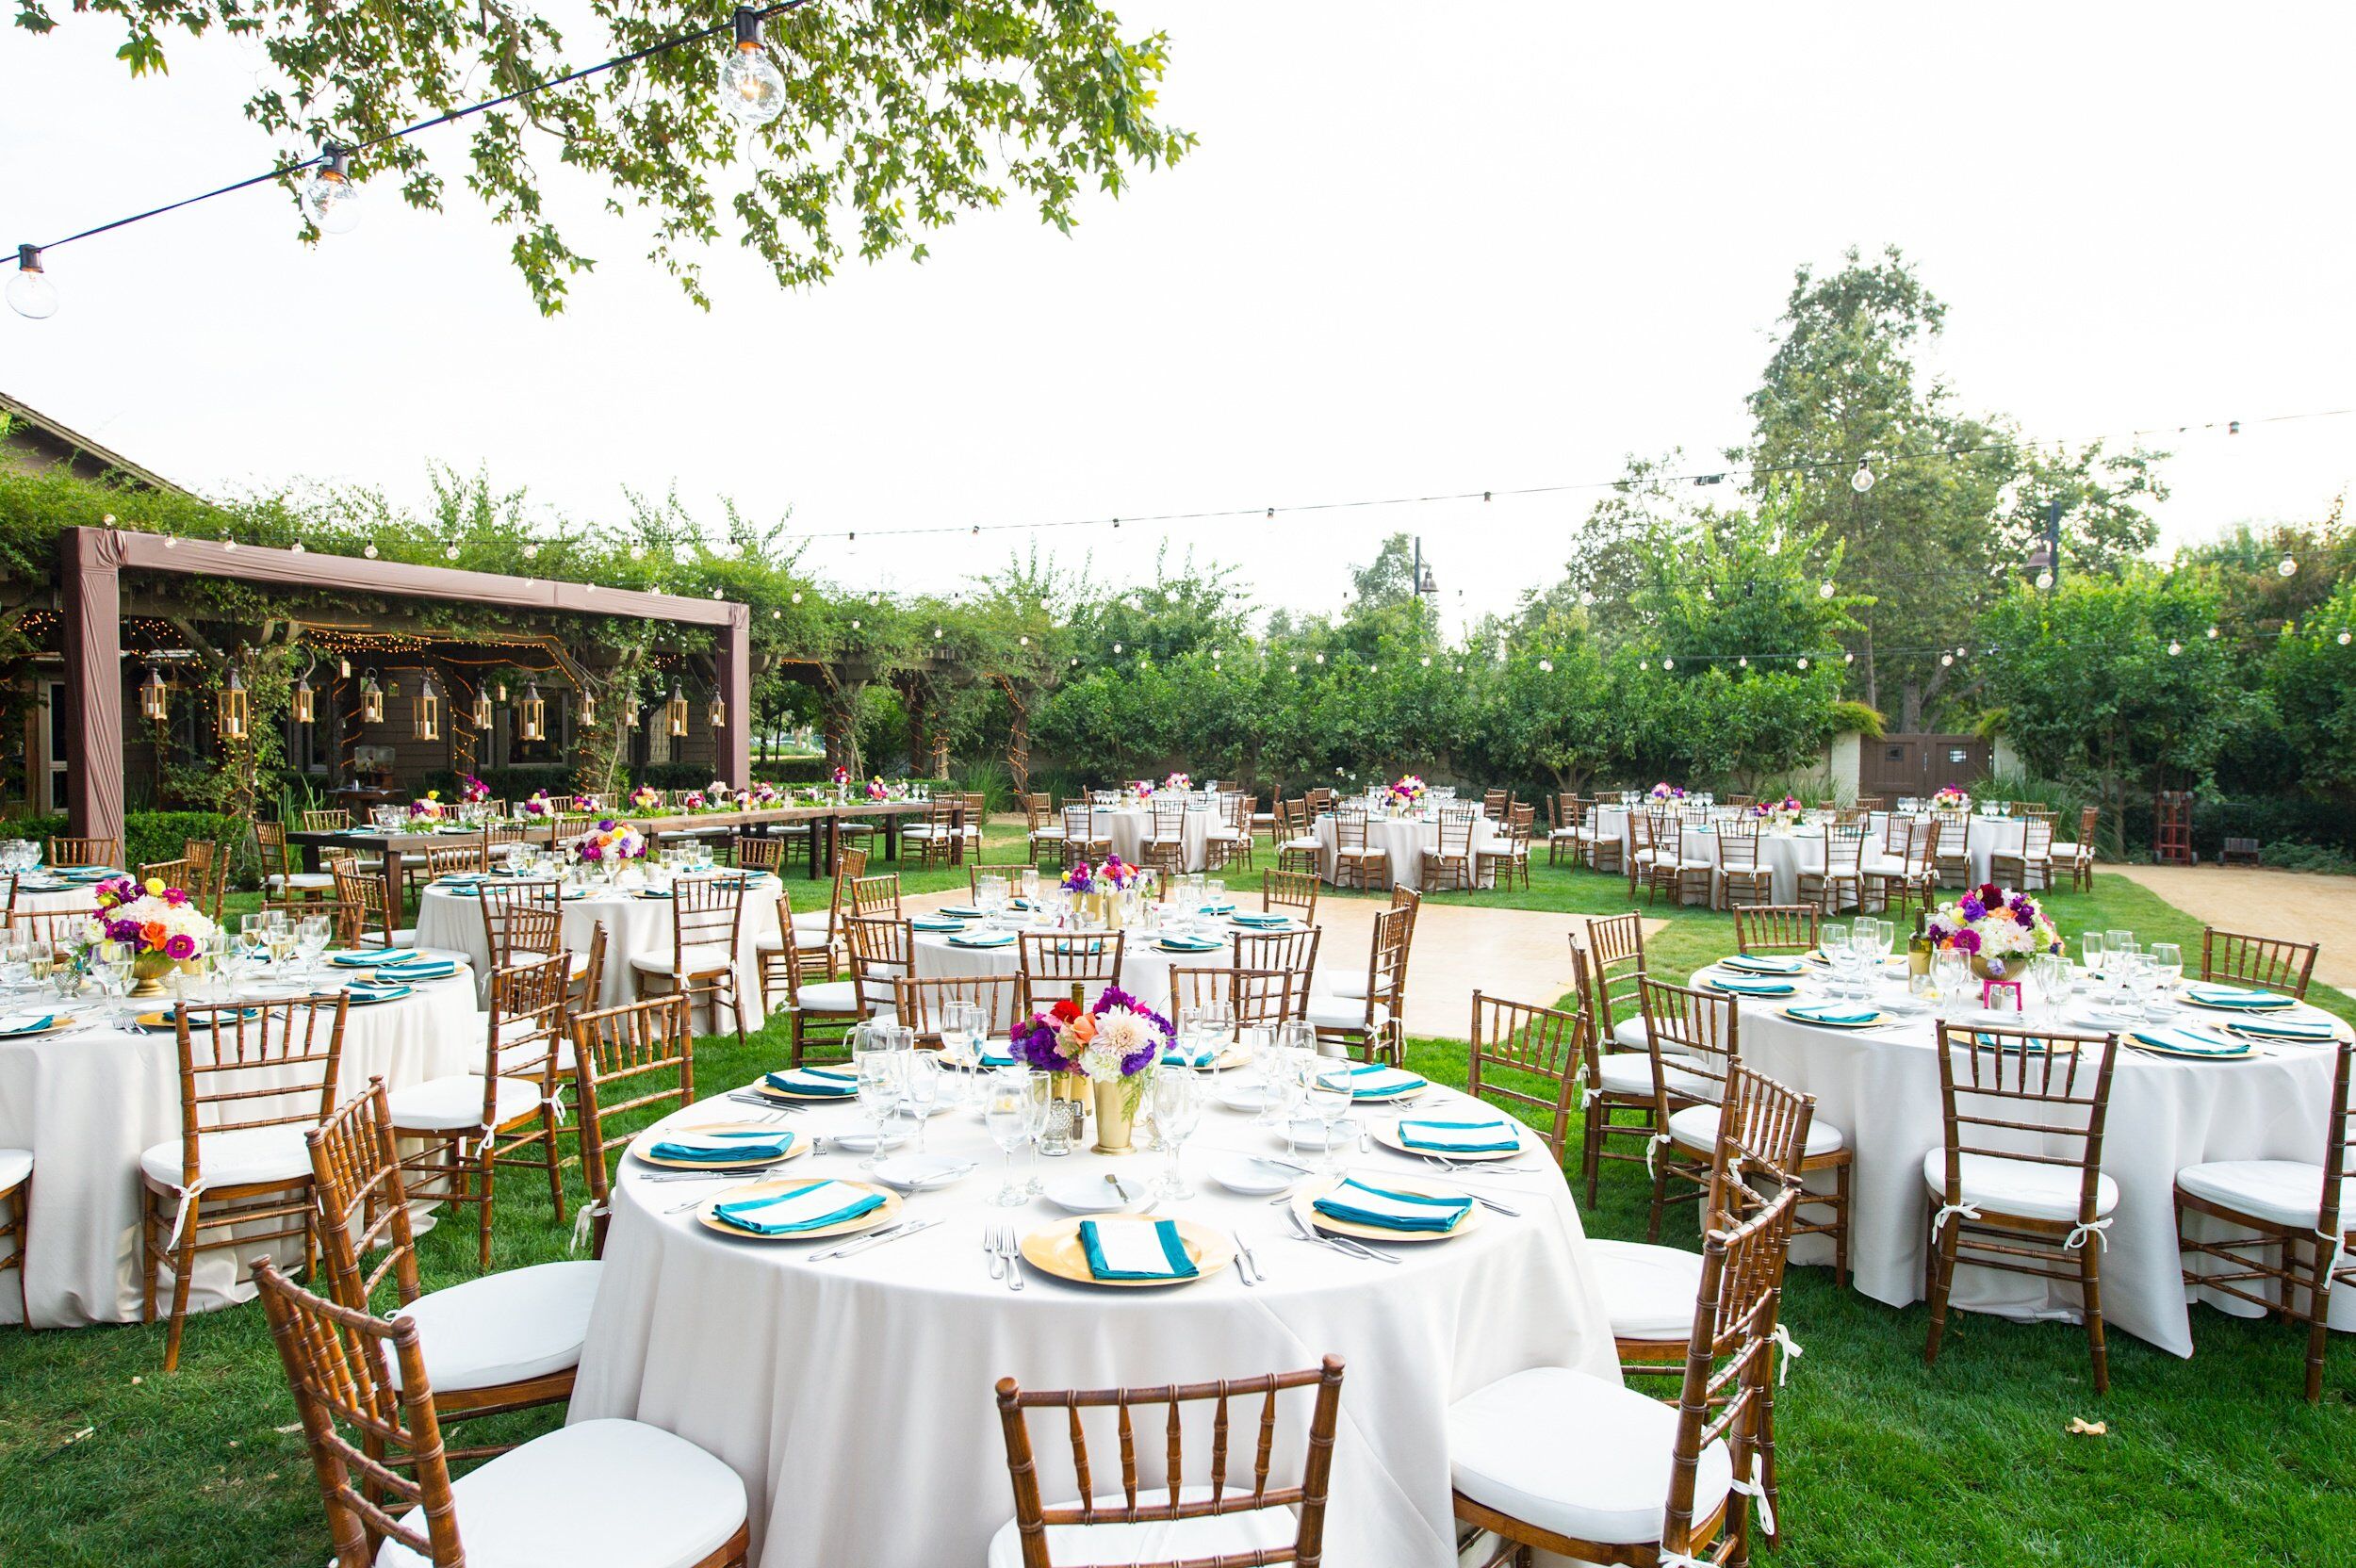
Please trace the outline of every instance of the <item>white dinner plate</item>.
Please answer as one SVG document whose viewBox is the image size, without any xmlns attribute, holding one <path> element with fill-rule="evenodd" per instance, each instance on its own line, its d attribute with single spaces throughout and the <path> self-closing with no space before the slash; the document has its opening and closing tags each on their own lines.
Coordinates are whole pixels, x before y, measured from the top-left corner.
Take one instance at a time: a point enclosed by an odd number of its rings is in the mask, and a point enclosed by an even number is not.
<svg viewBox="0 0 2356 1568">
<path fill-rule="evenodd" d="M 1087 1215 L 1108 1213 L 1121 1210 L 1146 1198 L 1145 1177 L 1133 1175 L 1121 1178 L 1129 1196 L 1125 1198 L 1117 1193 L 1102 1170 L 1090 1173 L 1076 1172 L 1044 1184 L 1043 1194 L 1050 1201 L 1069 1213 Z"/>
<path fill-rule="evenodd" d="M 905 1154 L 887 1157 L 879 1161 L 869 1173 L 877 1181 L 901 1191 L 929 1190 L 952 1184 L 975 1169 L 975 1162 L 945 1155 Z"/>
<path fill-rule="evenodd" d="M 1254 1196 L 1270 1196 L 1285 1190 L 1303 1179 L 1307 1173 L 1293 1168 L 1280 1161 L 1241 1154 L 1224 1154 L 1213 1160 L 1208 1168 L 1212 1179 L 1231 1191 Z"/>
<path fill-rule="evenodd" d="M 1359 1125 L 1354 1119 L 1346 1119 L 1333 1125 L 1332 1142 L 1327 1139 L 1327 1130 L 1323 1121 L 1314 1119 L 1295 1119 L 1291 1125 L 1293 1142 L 1297 1148 L 1319 1151 L 1354 1144 L 1359 1135 Z M 1277 1129 L 1274 1134 L 1281 1141 L 1284 1130 Z"/>
<path fill-rule="evenodd" d="M 864 1153 L 876 1149 L 875 1135 L 872 1130 L 863 1129 L 828 1135 L 828 1142 L 841 1149 Z M 909 1140 L 908 1133 L 887 1132 L 880 1148 L 887 1151 L 899 1148 Z"/>
<path fill-rule="evenodd" d="M 1267 1108 L 1269 1102 L 1270 1092 L 1266 1085 L 1232 1077 L 1221 1080 L 1217 1095 L 1218 1102 L 1228 1109 L 1250 1113 L 1256 1113 Z"/>
</svg>

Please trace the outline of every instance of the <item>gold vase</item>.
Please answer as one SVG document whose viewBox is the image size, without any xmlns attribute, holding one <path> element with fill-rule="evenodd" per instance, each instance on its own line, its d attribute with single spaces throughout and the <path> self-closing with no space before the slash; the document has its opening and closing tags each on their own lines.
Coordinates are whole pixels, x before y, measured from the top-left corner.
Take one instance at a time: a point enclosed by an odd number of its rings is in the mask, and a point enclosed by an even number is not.
<svg viewBox="0 0 2356 1568">
<path fill-rule="evenodd" d="M 1141 1097 L 1137 1091 L 1141 1086 L 1141 1078 L 1124 1078 L 1112 1083 L 1095 1083 L 1091 1085 L 1095 1109 L 1096 1139 L 1092 1146 L 1093 1152 L 1111 1155 L 1128 1154 L 1135 1152 L 1131 1141 L 1135 1118 Z"/>
<path fill-rule="evenodd" d="M 165 978 L 176 967 L 180 967 L 177 961 L 159 952 L 142 952 L 133 957 L 131 972 L 135 982 L 127 994 L 138 997 L 155 997 L 166 994 Z"/>
</svg>

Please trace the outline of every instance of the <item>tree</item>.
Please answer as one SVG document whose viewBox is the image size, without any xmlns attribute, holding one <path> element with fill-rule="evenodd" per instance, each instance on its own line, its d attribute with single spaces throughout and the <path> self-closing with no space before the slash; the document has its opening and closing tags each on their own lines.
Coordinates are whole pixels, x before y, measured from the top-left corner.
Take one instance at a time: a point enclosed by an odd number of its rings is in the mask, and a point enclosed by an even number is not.
<svg viewBox="0 0 2356 1568">
<path fill-rule="evenodd" d="M 2315 607 L 2306 619 L 2279 637 L 2266 669 L 2266 685 L 2308 785 L 2320 789 L 2356 792 L 2356 641 L 2343 642 L 2356 627 L 2356 576 L 2343 580 L 2333 597 Z"/>
<path fill-rule="evenodd" d="M 747 131 L 723 112 L 716 73 L 730 41 L 727 3 L 592 7 L 601 28 L 577 52 L 548 19 L 504 0 L 455 6 L 429 0 L 292 0 L 271 7 L 229 0 L 75 0 L 72 9 L 115 16 L 126 33 L 120 54 L 135 76 L 166 70 L 165 34 L 222 34 L 260 45 L 270 65 L 243 108 L 274 139 L 290 194 L 325 144 L 353 145 L 352 177 L 388 176 L 410 205 L 439 210 L 447 183 L 432 161 L 435 132 L 384 140 L 390 132 L 477 101 L 528 94 L 466 121 L 466 183 L 497 222 L 516 231 L 510 254 L 543 313 L 561 311 L 571 277 L 593 267 L 549 218 L 535 152 L 609 181 L 608 212 L 641 211 L 654 227 L 650 260 L 672 273 L 691 299 L 708 307 L 697 250 L 728 237 L 759 254 L 786 287 L 823 282 L 847 252 L 841 221 L 862 258 L 926 253 L 920 234 L 1019 196 L 1035 203 L 1042 220 L 1069 233 L 1084 184 L 1121 193 L 1134 167 L 1177 162 L 1194 138 L 1155 122 L 1156 86 L 1168 66 L 1164 34 L 1126 41 L 1110 10 L 1084 0 L 1038 7 L 1016 0 L 870 0 L 859 6 L 800 4 L 761 24 L 760 47 L 783 74 L 783 113 Z M 715 35 L 581 80 L 559 83 L 569 72 L 704 29 Z M 17 25 L 41 35 L 59 24 L 45 0 L 20 0 Z"/>
</svg>

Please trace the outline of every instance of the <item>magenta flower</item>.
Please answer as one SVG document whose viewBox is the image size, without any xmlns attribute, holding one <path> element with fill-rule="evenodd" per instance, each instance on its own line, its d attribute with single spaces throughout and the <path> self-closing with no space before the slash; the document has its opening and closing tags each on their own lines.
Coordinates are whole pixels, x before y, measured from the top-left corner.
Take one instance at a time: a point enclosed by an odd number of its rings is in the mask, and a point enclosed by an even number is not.
<svg viewBox="0 0 2356 1568">
<path fill-rule="evenodd" d="M 164 954 L 172 959 L 184 961 L 196 956 L 197 945 L 193 938 L 185 933 L 176 933 L 169 937 L 164 946 Z"/>
</svg>

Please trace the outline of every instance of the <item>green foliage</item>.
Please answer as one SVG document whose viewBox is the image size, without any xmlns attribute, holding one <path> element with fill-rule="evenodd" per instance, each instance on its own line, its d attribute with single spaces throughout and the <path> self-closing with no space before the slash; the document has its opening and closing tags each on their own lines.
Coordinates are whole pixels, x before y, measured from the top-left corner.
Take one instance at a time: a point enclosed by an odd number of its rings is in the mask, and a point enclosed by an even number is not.
<svg viewBox="0 0 2356 1568">
<path fill-rule="evenodd" d="M 2356 644 L 2340 641 L 2356 626 L 2356 575 L 2349 576 L 2331 597 L 2315 606 L 2300 626 L 2284 629 L 2277 639 L 2266 670 L 2266 681 L 2286 737 L 2311 787 L 2356 792 Z"/>
<path fill-rule="evenodd" d="M 244 824 L 204 811 L 167 811 L 126 812 L 124 833 L 125 870 L 181 858 L 186 841 L 199 840 L 219 842 L 234 854 L 244 830 Z M 67 817 L 62 813 L 21 817 L 0 822 L 0 838 L 31 840 L 38 842 L 68 833 Z"/>
<path fill-rule="evenodd" d="M 920 0 L 874 0 L 859 8 L 809 4 L 763 24 L 761 47 L 784 78 L 782 114 L 748 131 L 721 111 L 717 73 L 728 46 L 728 6 L 594 6 L 594 21 L 562 35 L 555 21 L 527 9 L 391 0 L 362 6 L 310 0 L 259 7 L 232 0 L 76 0 L 71 9 L 117 17 L 126 37 L 120 52 L 134 77 L 167 70 L 166 33 L 218 34 L 259 46 L 270 60 L 243 111 L 276 141 L 289 196 L 325 143 L 360 144 L 473 101 L 518 93 L 605 57 L 630 54 L 707 26 L 718 36 L 656 54 L 600 75 L 543 89 L 451 130 L 385 141 L 352 157 L 352 173 L 417 207 L 439 210 L 446 195 L 444 169 L 463 159 L 466 187 L 514 237 L 511 254 L 543 313 L 562 310 L 571 278 L 596 265 L 561 233 L 544 198 L 534 150 L 606 182 L 611 214 L 638 209 L 654 232 L 649 257 L 705 305 L 700 249 L 727 237 L 761 257 L 784 286 L 823 283 L 852 249 L 870 262 L 901 250 L 924 260 L 923 234 L 1016 197 L 1034 204 L 1042 221 L 1069 233 L 1081 189 L 1126 190 L 1133 168 L 1177 162 L 1195 139 L 1156 122 L 1157 86 L 1169 64 L 1164 34 L 1125 39 L 1110 11 L 1083 0 L 1044 7 L 997 0 L 945 6 Z M 59 25 L 45 0 L 22 0 L 16 23 L 38 36 Z"/>
</svg>

